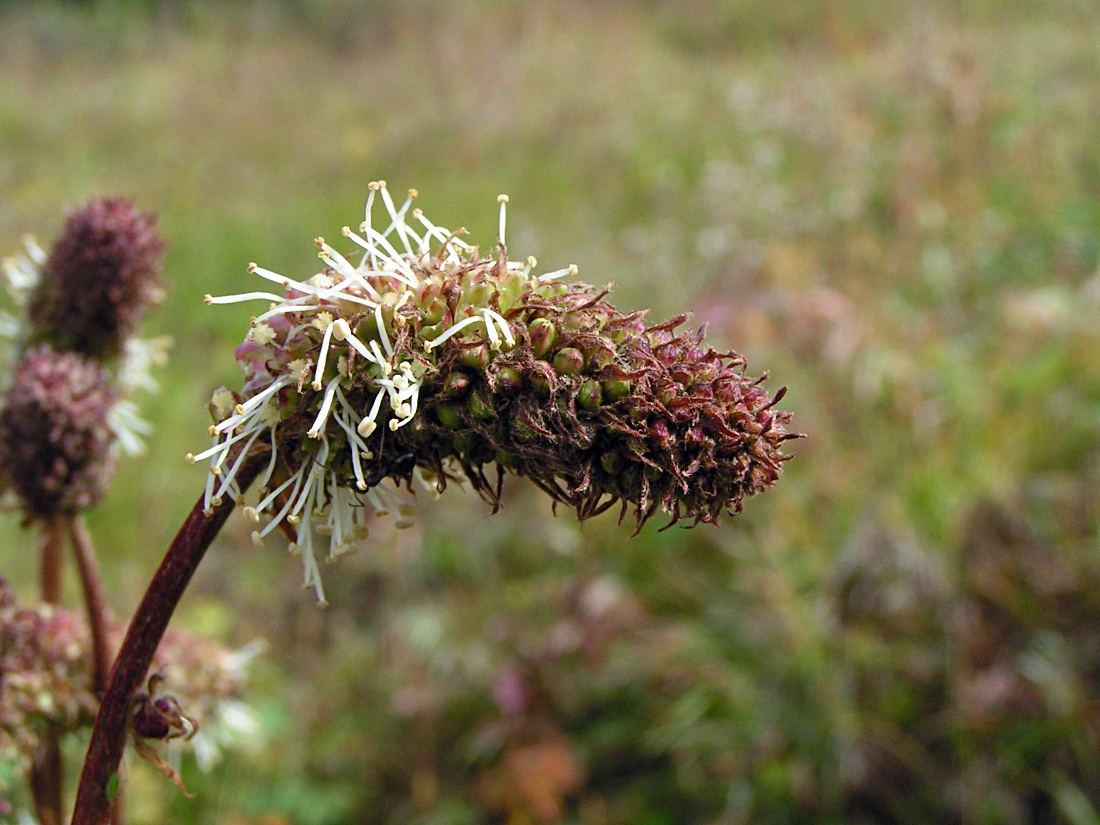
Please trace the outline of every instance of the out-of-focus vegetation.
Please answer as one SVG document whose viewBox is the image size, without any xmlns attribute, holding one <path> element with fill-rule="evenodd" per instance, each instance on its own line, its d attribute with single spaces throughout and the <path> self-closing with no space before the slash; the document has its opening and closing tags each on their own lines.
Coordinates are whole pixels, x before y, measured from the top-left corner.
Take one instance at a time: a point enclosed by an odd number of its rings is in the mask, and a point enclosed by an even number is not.
<svg viewBox="0 0 1100 825">
<path fill-rule="evenodd" d="M 206 308 L 202 293 L 246 290 L 249 259 L 290 274 L 315 271 L 313 237 L 355 222 L 371 178 L 419 188 L 428 215 L 492 242 L 497 192 L 511 193 L 510 247 L 555 268 L 575 261 L 588 282 L 617 282 L 619 306 L 651 306 L 661 318 L 693 305 L 716 337 L 792 388 L 784 402 L 805 434 L 779 486 L 720 529 L 645 531 L 635 540 L 609 516 L 580 526 L 516 482 L 498 516 L 459 491 L 419 506 L 416 529 L 394 534 L 380 524 L 372 550 L 328 569 L 329 611 L 297 589 L 299 569 L 273 550 L 255 551 L 237 520 L 205 562 L 179 621 L 237 644 L 262 635 L 273 645 L 254 678 L 252 701 L 265 721 L 257 747 L 203 776 L 184 765 L 194 802 L 135 763 L 128 768 L 132 822 L 334 825 L 338 823 L 717 822 L 1100 823 L 1100 569 L 1098 475 L 1100 420 L 1100 8 L 1092 3 L 686 0 L 682 2 L 319 2 L 0 4 L 0 247 L 14 251 L 26 230 L 50 237 L 64 207 L 116 191 L 161 214 L 173 291 L 153 327 L 177 340 L 161 393 L 145 405 L 158 430 L 147 458 L 127 462 L 111 496 L 93 516 L 119 613 L 129 612 L 203 479 L 181 456 L 205 441 L 204 403 L 213 387 L 237 380 L 231 350 L 246 329 L 249 307 Z M 3 573 L 31 592 L 34 554 L 11 524 L 4 531 Z"/>
</svg>

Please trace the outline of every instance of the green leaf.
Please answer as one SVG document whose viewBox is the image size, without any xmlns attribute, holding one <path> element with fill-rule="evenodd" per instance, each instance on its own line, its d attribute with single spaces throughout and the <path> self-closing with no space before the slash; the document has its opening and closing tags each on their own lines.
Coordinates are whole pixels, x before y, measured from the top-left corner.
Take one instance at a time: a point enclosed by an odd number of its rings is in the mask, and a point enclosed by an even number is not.
<svg viewBox="0 0 1100 825">
<path fill-rule="evenodd" d="M 120 789 L 121 780 L 120 779 L 120 775 L 116 772 L 111 775 L 107 783 L 106 794 L 108 801 L 113 801 Z"/>
</svg>

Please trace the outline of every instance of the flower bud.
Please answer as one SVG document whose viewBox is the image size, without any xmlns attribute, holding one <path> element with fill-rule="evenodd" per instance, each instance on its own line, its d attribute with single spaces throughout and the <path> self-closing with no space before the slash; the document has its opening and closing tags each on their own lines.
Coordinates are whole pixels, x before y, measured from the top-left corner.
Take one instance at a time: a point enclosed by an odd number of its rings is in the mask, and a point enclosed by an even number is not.
<svg viewBox="0 0 1100 825">
<path fill-rule="evenodd" d="M 460 372 L 455 372 L 447 377 L 443 384 L 443 394 L 450 397 L 455 397 L 462 396 L 468 389 L 470 385 L 470 379 L 464 374 Z"/>
<path fill-rule="evenodd" d="M 458 408 L 452 405 L 440 405 L 435 408 L 435 414 L 441 425 L 450 430 L 457 430 L 462 426 L 463 422 L 461 414 Z"/>
<path fill-rule="evenodd" d="M 556 338 L 556 330 L 553 322 L 545 318 L 538 318 L 531 323 L 528 328 L 528 333 L 530 337 L 532 351 L 536 358 L 545 358 L 551 351 Z"/>
<path fill-rule="evenodd" d="M 582 371 L 584 366 L 584 357 L 580 350 L 572 347 L 567 347 L 558 351 L 555 355 L 552 362 L 555 371 L 561 376 L 579 375 Z"/>
<path fill-rule="evenodd" d="M 106 489 L 113 464 L 112 446 L 114 435 L 107 416 L 117 397 L 108 382 L 105 369 L 98 362 L 71 352 L 55 352 L 45 345 L 27 350 L 13 368 L 12 381 L 0 410 L 0 472 L 4 484 L 18 495 L 27 519 L 46 519 L 61 513 L 70 514 L 83 511 L 99 501 Z"/>
<path fill-rule="evenodd" d="M 586 362 L 588 371 L 593 374 L 598 375 L 606 367 L 614 363 L 615 357 L 615 352 L 610 346 L 599 346 L 590 349 L 586 354 Z"/>
<path fill-rule="evenodd" d="M 577 402 L 584 408 L 588 410 L 594 410 L 600 406 L 602 399 L 602 391 L 600 382 L 593 380 L 588 380 L 582 384 L 577 393 Z"/>
<path fill-rule="evenodd" d="M 488 365 L 490 360 L 488 347 L 482 344 L 474 347 L 463 349 L 458 359 L 463 366 L 476 370 L 484 370 Z"/>
<path fill-rule="evenodd" d="M 523 384 L 523 379 L 522 375 L 518 369 L 513 367 L 502 367 L 496 373 L 494 381 L 496 391 L 505 394 L 511 394 L 519 391 Z"/>
<path fill-rule="evenodd" d="M 30 341 L 48 344 L 56 350 L 71 350 L 102 361 L 117 359 L 148 308 L 161 294 L 159 272 L 164 246 L 152 215 L 137 213 L 128 201 L 121 199 L 92 200 L 84 209 L 70 215 L 64 229 L 52 248 L 43 268 L 41 280 L 30 297 L 27 309 L 31 324 Z"/>
<path fill-rule="evenodd" d="M 602 382 L 603 394 L 606 399 L 610 402 L 616 401 L 629 395 L 631 391 L 631 383 L 626 380 L 609 380 Z"/>
<path fill-rule="evenodd" d="M 484 394 L 480 392 L 474 392 L 470 397 L 468 402 L 471 415 L 476 419 L 483 420 L 487 420 L 493 418 L 495 414 L 495 409 L 490 396 Z"/>
</svg>

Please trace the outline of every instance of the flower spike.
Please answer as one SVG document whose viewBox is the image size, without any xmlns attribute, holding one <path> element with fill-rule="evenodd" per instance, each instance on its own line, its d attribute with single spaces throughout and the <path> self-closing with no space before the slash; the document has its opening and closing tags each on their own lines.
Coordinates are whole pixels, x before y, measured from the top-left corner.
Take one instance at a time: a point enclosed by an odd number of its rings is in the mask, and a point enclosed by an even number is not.
<svg viewBox="0 0 1100 825">
<path fill-rule="evenodd" d="M 587 518 L 620 503 L 622 515 L 633 506 L 637 528 L 660 509 L 675 521 L 712 522 L 741 510 L 744 498 L 773 484 L 780 473 L 790 414 L 774 409 L 784 390 L 770 397 L 759 380 L 745 375 L 743 357 L 704 347 L 701 332 L 682 331 L 686 316 L 648 327 L 641 312 L 621 313 L 606 300 L 607 290 L 563 281 L 578 272 L 574 264 L 538 276 L 535 259 L 506 260 L 506 195 L 500 195 L 498 250 L 489 259 L 411 206 L 416 191 L 398 208 L 384 181 L 370 183 L 362 233 L 342 232 L 361 252 L 359 266 L 318 238 L 325 272 L 297 281 L 250 263 L 249 271 L 283 287 L 285 294 L 243 293 L 272 303 L 235 353 L 246 374 L 242 392 L 217 391 L 213 447 L 204 453 L 220 480 L 208 485 L 208 502 L 236 492 L 233 478 L 245 452 L 270 450 L 260 501 L 245 513 L 257 525 L 252 538 L 258 544 L 277 526 L 291 536 L 304 565 L 304 585 L 324 601 L 317 553 L 331 561 L 358 548 L 367 535 L 366 504 L 377 514 L 395 513 L 398 526 L 408 526 L 408 504 L 387 479 L 411 488 L 414 477 L 437 493 L 450 482 L 465 480 L 495 507 L 505 472 L 529 477 L 541 489 Z M 371 217 L 377 200 L 385 215 L 380 223 Z"/>
</svg>

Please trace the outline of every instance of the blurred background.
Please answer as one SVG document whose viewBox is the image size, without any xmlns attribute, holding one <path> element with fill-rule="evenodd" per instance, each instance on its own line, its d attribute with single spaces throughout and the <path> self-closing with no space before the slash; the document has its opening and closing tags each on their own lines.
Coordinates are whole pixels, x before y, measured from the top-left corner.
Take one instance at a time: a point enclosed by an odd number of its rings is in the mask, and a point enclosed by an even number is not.
<svg viewBox="0 0 1100 825">
<path fill-rule="evenodd" d="M 715 346 L 743 351 L 754 374 L 768 369 L 802 433 L 781 482 L 718 529 L 631 532 L 607 515 L 580 526 L 521 480 L 508 485 L 501 514 L 453 487 L 441 501 L 420 500 L 412 530 L 378 524 L 370 550 L 327 570 L 328 611 L 300 588 L 301 566 L 276 547 L 255 551 L 238 516 L 206 559 L 176 621 L 235 647 L 261 637 L 271 646 L 254 667 L 248 699 L 261 723 L 251 747 L 232 753 L 207 775 L 183 763 L 193 802 L 136 760 L 129 765 L 130 822 L 337 825 L 345 823 L 1072 823 L 1100 823 L 1100 499 L 1100 7 L 1088 0 L 908 2 L 888 0 L 456 0 L 29 3 L 0 1 L 0 249 L 15 253 L 26 231 L 48 243 L 67 210 L 98 194 L 124 194 L 161 217 L 171 295 L 146 330 L 176 340 L 159 394 L 141 400 L 156 429 L 145 457 L 123 461 L 111 496 L 91 514 L 117 613 L 128 616 L 205 477 L 182 456 L 205 445 L 210 391 L 240 382 L 232 355 L 254 306 L 205 307 L 202 294 L 253 290 L 246 262 L 305 277 L 318 268 L 313 238 L 359 222 L 368 181 L 384 177 L 396 193 L 416 186 L 425 214 L 487 246 L 495 239 L 497 193 L 510 193 L 509 250 L 551 269 L 577 263 L 582 281 L 614 284 L 620 308 L 652 307 L 654 321 L 693 307 Z M 0 526 L 3 572 L 30 599 L 35 573 L 33 546 L 10 515 Z"/>
</svg>

